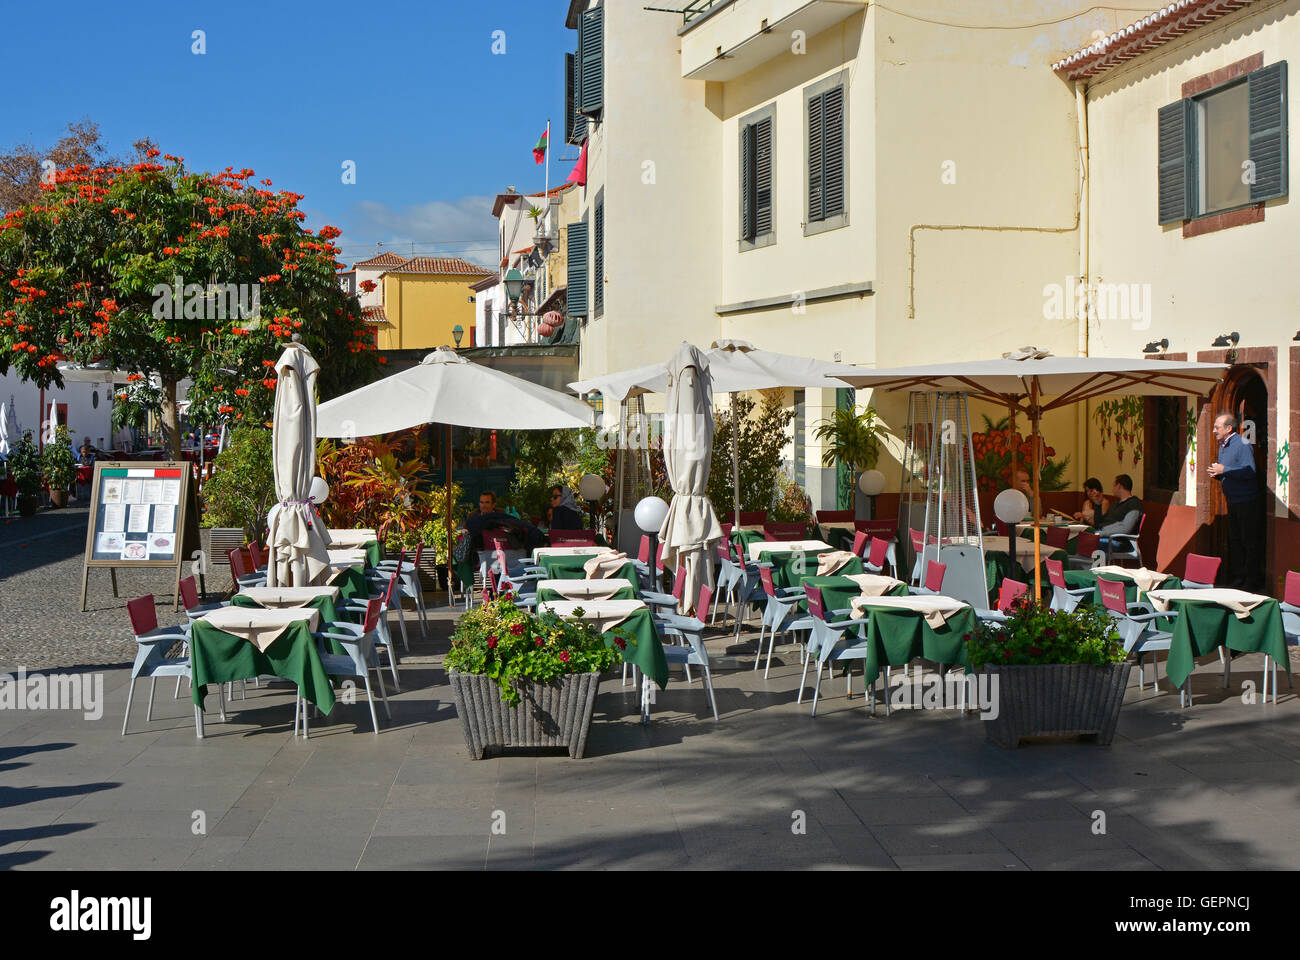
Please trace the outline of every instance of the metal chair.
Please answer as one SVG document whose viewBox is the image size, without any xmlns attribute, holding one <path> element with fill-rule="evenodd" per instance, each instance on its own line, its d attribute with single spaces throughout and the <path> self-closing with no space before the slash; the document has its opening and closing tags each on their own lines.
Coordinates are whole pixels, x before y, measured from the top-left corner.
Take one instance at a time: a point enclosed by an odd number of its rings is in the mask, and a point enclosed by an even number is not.
<svg viewBox="0 0 1300 960">
<path fill-rule="evenodd" d="M 863 566 L 866 571 L 873 574 L 883 574 L 886 563 L 896 575 L 896 566 L 893 555 L 894 543 L 872 535 L 870 545 L 863 559 Z"/>
<path fill-rule="evenodd" d="M 1148 652 L 1153 654 L 1153 688 L 1158 687 L 1158 659 L 1154 654 L 1171 649 L 1172 633 L 1166 630 L 1155 629 L 1152 624 L 1161 619 L 1170 620 L 1178 616 L 1177 612 L 1156 613 L 1143 603 L 1127 604 L 1124 582 L 1099 577 L 1097 582 L 1105 609 L 1115 621 L 1126 652 L 1135 654 L 1139 668 L 1139 691 L 1144 691 L 1143 659 Z M 1190 705 L 1190 675 L 1180 691 L 1180 705 Z M 1143 612 L 1134 613 L 1135 609 Z"/>
<path fill-rule="evenodd" d="M 760 628 L 757 653 L 753 670 L 757 670 L 762 654 L 763 635 L 766 630 L 770 629 L 767 658 L 763 679 L 768 678 L 776 633 L 791 631 L 809 631 L 813 628 L 810 616 L 799 613 L 798 602 L 806 595 L 802 587 L 775 588 L 771 564 L 759 564 L 760 581 L 766 596 L 766 603 Z"/>
<path fill-rule="evenodd" d="M 924 559 L 925 539 L 922 532 L 909 528 L 909 533 L 911 545 L 914 552 L 914 562 L 909 581 L 913 585 L 919 585 L 921 581 L 921 571 Z"/>
<path fill-rule="evenodd" d="M 1136 561 L 1137 566 L 1142 566 L 1142 556 L 1139 544 L 1139 540 L 1145 523 L 1145 514 L 1141 513 L 1139 517 L 1137 532 L 1130 534 L 1117 534 L 1107 535 L 1107 562 L 1112 565 L 1117 561 L 1123 561 L 1127 560 Z"/>
<path fill-rule="evenodd" d="M 338 622 L 330 624 L 328 629 L 313 634 L 320 647 L 320 660 L 326 674 L 332 677 L 348 677 L 362 679 L 365 686 L 373 732 L 378 735 L 378 727 L 369 675 L 370 667 L 376 669 L 381 696 L 388 719 L 392 719 L 376 649 L 378 624 L 382 610 L 381 597 L 372 597 L 367 603 L 365 616 L 361 624 Z M 295 736 L 297 735 L 299 715 L 301 711 L 303 737 L 308 738 L 307 703 L 298 690 L 295 707 Z M 328 652 L 326 640 L 335 640 L 347 652 L 341 655 Z"/>
<path fill-rule="evenodd" d="M 244 549 L 235 549 L 228 552 L 228 557 L 232 575 L 238 589 L 249 587 L 265 586 L 267 581 L 266 572 L 257 573 L 252 570 L 248 551 Z"/>
<path fill-rule="evenodd" d="M 176 643 L 188 643 L 188 634 L 184 627 L 158 627 L 155 598 L 150 594 L 128 602 L 128 613 L 138 650 L 132 668 L 121 735 L 126 735 L 135 684 L 140 677 L 148 677 L 151 681 L 146 720 L 151 722 L 157 677 L 176 677 L 178 685 L 181 678 L 192 679 L 190 656 L 168 657 L 167 654 Z M 195 704 L 196 737 L 202 738 L 202 709 Z M 222 720 L 226 720 L 223 685 L 217 684 Z"/>
<path fill-rule="evenodd" d="M 427 637 L 427 614 L 424 601 L 423 590 L 419 575 L 419 566 L 422 556 L 424 545 L 422 541 L 416 545 L 415 559 L 409 563 L 403 562 L 404 549 L 397 560 L 382 560 L 374 569 L 386 572 L 397 570 L 399 574 L 399 588 L 401 592 L 399 599 L 399 608 L 401 597 L 408 597 L 414 600 L 417 614 L 419 618 L 422 637 Z"/>
<path fill-rule="evenodd" d="M 1088 597 L 1092 596 L 1094 592 L 1092 587 L 1070 589 L 1064 577 L 1064 565 L 1062 561 L 1049 559 L 1044 559 L 1053 595 L 1049 609 L 1070 612 Z"/>
<path fill-rule="evenodd" d="M 230 601 L 221 601 L 210 603 L 200 603 L 195 577 L 191 575 L 184 578 L 180 581 L 180 592 L 182 605 L 188 617 L 191 622 L 209 613 L 223 608 L 230 605 Z"/>
<path fill-rule="evenodd" d="M 335 607 L 340 616 L 349 614 L 361 614 L 363 620 L 368 613 L 370 600 L 381 599 L 380 613 L 376 634 L 375 646 L 387 653 L 394 682 L 395 692 L 400 693 L 395 646 L 387 620 L 387 615 L 399 574 L 393 570 L 387 581 L 387 587 L 380 593 L 372 594 L 363 600 L 357 599 L 342 602 Z M 399 620 L 405 632 L 404 622 Z"/>
<path fill-rule="evenodd" d="M 998 601 L 996 609 L 975 609 L 976 616 L 981 620 L 993 623 L 1005 623 L 1014 607 L 1028 591 L 1028 584 L 1007 577 L 1001 582 Z"/>
<path fill-rule="evenodd" d="M 686 642 L 684 646 L 664 646 L 664 654 L 669 665 L 676 664 L 683 665 L 688 683 L 692 682 L 690 676 L 690 665 L 699 666 L 703 669 L 704 684 L 715 721 L 720 721 L 710 673 L 708 655 L 702 639 L 706 626 L 701 616 L 689 617 L 671 615 L 664 617 L 652 617 L 655 626 L 659 633 L 678 637 Z M 707 583 L 702 585 L 698 598 L 697 611 L 707 610 L 712 600 L 712 590 Z"/>
<path fill-rule="evenodd" d="M 947 565 L 941 563 L 936 560 L 931 560 L 927 565 L 924 586 L 909 587 L 909 592 L 913 595 L 934 595 L 941 594 L 946 573 Z"/>
<path fill-rule="evenodd" d="M 1043 539 L 1043 543 L 1049 548 L 1053 550 L 1063 550 L 1067 548 L 1068 544 L 1070 531 L 1068 527 L 1056 526 L 1052 526 L 1044 529 L 1042 533 Z"/>
</svg>

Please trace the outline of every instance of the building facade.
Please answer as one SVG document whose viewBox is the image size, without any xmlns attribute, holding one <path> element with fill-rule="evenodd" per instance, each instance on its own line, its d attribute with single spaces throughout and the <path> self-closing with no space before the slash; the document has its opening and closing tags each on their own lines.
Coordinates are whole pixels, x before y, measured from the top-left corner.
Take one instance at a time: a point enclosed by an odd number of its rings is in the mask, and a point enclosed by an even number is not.
<svg viewBox="0 0 1300 960">
<path fill-rule="evenodd" d="M 495 271 L 458 258 L 442 257 L 413 257 L 380 273 L 382 317 L 376 317 L 377 346 L 380 351 L 424 351 L 455 344 L 455 328 L 460 326 L 462 339 L 468 341 L 475 323 L 475 306 L 466 284 L 491 276 Z"/>
</svg>

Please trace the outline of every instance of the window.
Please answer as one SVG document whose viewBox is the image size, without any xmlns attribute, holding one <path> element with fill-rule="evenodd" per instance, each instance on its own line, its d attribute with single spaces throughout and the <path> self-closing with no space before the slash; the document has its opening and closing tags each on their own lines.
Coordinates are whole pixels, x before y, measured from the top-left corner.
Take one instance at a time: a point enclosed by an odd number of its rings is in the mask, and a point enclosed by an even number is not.
<svg viewBox="0 0 1300 960">
<path fill-rule="evenodd" d="M 598 6 L 583 12 L 578 29 L 579 37 L 578 56 L 580 77 L 578 93 L 578 111 L 588 117 L 598 116 L 603 108 L 603 7 Z"/>
<path fill-rule="evenodd" d="M 810 235 L 847 225 L 847 72 L 841 72 L 805 89 L 806 147 L 808 186 L 804 234 Z"/>
<path fill-rule="evenodd" d="M 1165 106 L 1158 111 L 1158 223 L 1167 224 L 1216 214 L 1286 195 L 1288 191 L 1286 61 L 1252 71 L 1242 77 Z"/>
<path fill-rule="evenodd" d="M 594 257 L 592 282 L 593 288 L 593 315 L 600 318 L 603 314 L 604 306 L 604 199 L 603 187 L 596 197 L 593 217 L 594 227 Z"/>
<path fill-rule="evenodd" d="M 493 304 L 489 302 L 484 304 L 484 326 L 486 342 L 486 346 L 493 346 Z"/>
<path fill-rule="evenodd" d="M 1147 399 L 1145 413 L 1146 426 L 1143 438 L 1148 455 L 1144 458 L 1144 491 L 1161 499 L 1169 499 L 1179 490 L 1181 477 L 1184 469 L 1189 431 L 1187 400 L 1181 397 L 1156 397 Z"/>
<path fill-rule="evenodd" d="M 581 83 L 580 64 L 577 54 L 565 54 L 565 142 L 574 145 L 579 145 L 587 139 L 587 118 L 579 112 Z"/>
<path fill-rule="evenodd" d="M 588 225 L 585 217 L 581 222 L 569 224 L 567 242 L 568 270 L 565 312 L 567 316 L 587 317 L 588 313 Z"/>
<path fill-rule="evenodd" d="M 772 146 L 774 141 L 775 108 L 773 104 L 742 119 L 739 126 L 740 138 L 739 150 L 740 166 L 739 178 L 740 214 L 740 250 L 745 251 L 775 243 L 775 233 L 773 192 L 775 163 Z"/>
</svg>

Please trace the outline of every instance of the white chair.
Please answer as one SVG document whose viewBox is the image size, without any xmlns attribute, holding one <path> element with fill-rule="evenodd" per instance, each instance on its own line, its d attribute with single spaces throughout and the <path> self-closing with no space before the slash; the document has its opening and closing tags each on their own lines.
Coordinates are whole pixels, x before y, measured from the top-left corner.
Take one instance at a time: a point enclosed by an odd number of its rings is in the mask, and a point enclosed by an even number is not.
<svg viewBox="0 0 1300 960">
<path fill-rule="evenodd" d="M 675 614 L 661 617 L 653 617 L 654 625 L 661 635 L 675 636 L 685 640 L 687 645 L 677 646 L 663 646 L 668 665 L 681 664 L 685 669 L 687 683 L 691 682 L 689 666 L 700 666 L 703 672 L 704 684 L 715 721 L 719 720 L 709 667 L 708 655 L 702 638 L 706 625 L 702 616 L 684 617 Z M 712 590 L 706 582 L 701 588 L 696 609 L 702 613 L 707 610 L 712 599 Z"/>
<path fill-rule="evenodd" d="M 158 627 L 154 595 L 146 595 L 128 602 L 128 613 L 138 650 L 132 669 L 121 735 L 126 735 L 135 684 L 140 677 L 148 677 L 151 681 L 146 720 L 151 720 L 157 677 L 177 677 L 191 679 L 191 662 L 189 656 L 170 658 L 166 655 L 174 645 L 188 642 L 188 631 L 182 627 Z M 202 709 L 195 704 L 196 737 L 202 738 Z M 217 683 L 222 720 L 226 720 L 223 685 Z"/>
<path fill-rule="evenodd" d="M 1062 561 L 1050 559 L 1044 560 L 1053 594 L 1050 609 L 1059 611 L 1072 612 L 1081 603 L 1094 594 L 1094 588 L 1090 587 L 1072 589 L 1068 587 L 1064 574 L 1064 565 Z"/>
<path fill-rule="evenodd" d="M 396 692 L 400 693 L 395 646 L 387 620 L 386 614 L 390 607 L 391 598 L 398 578 L 397 571 L 392 571 L 386 589 L 381 593 L 371 595 L 364 600 L 353 599 L 336 605 L 336 610 L 340 615 L 353 614 L 360 614 L 363 621 L 368 611 L 370 599 L 381 598 L 381 607 L 376 634 L 375 644 L 377 648 L 387 652 Z M 401 627 L 405 631 L 404 619 Z"/>
<path fill-rule="evenodd" d="M 804 585 L 812 627 L 807 656 L 804 663 L 797 703 L 801 703 L 806 683 L 806 670 L 816 657 L 817 673 L 810 716 L 815 717 L 823 666 L 829 667 L 831 663 L 865 660 L 867 651 L 866 639 L 859 638 L 850 643 L 844 632 L 851 627 L 867 624 L 870 618 L 829 620 L 824 607 L 821 589 L 810 585 Z M 851 697 L 851 673 L 846 670 L 846 695 Z M 874 684 L 868 690 L 874 714 Z M 886 706 L 888 711 L 888 686 L 886 682 Z"/>
<path fill-rule="evenodd" d="M 1153 654 L 1153 688 L 1158 687 L 1158 659 L 1154 654 L 1171 649 L 1172 632 L 1151 626 L 1159 620 L 1171 620 L 1179 616 L 1176 611 L 1156 613 L 1143 603 L 1127 604 L 1125 582 L 1100 577 L 1097 582 L 1105 609 L 1115 621 L 1126 652 L 1135 654 L 1139 668 L 1139 691 L 1144 690 L 1143 660 L 1147 653 Z M 1190 675 L 1180 690 L 1180 706 L 1186 706 L 1191 704 Z"/>
<path fill-rule="evenodd" d="M 375 669 L 386 714 L 391 723 L 391 710 L 387 700 L 381 668 L 376 651 L 377 627 L 383 605 L 380 597 L 372 597 L 368 602 L 365 616 L 362 624 L 338 622 L 329 625 L 329 629 L 313 634 L 320 645 L 320 659 L 326 674 L 332 677 L 350 677 L 362 679 L 365 686 L 373 732 L 378 735 L 378 726 L 369 674 L 371 667 Z M 298 719 L 301 711 L 303 737 L 308 738 L 307 703 L 298 690 L 295 708 L 295 737 L 298 731 Z M 327 653 L 326 640 L 337 641 L 346 651 L 344 655 Z"/>
<path fill-rule="evenodd" d="M 415 558 L 413 562 L 404 562 L 404 549 L 397 560 L 383 560 L 374 569 L 388 573 L 395 570 L 399 573 L 399 585 L 400 593 L 398 606 L 401 607 L 400 598 L 407 597 L 413 599 L 420 622 L 421 636 L 427 639 L 427 613 L 424 601 L 423 589 L 419 575 L 419 565 L 425 545 L 421 541 L 416 548 Z"/>
<path fill-rule="evenodd" d="M 810 633 L 813 627 L 812 615 L 799 613 L 798 602 L 806 596 L 802 587 L 775 588 L 771 564 L 759 564 L 760 581 L 766 596 L 766 605 L 760 630 L 757 653 L 753 670 L 757 670 L 759 662 L 762 658 L 762 648 L 764 632 L 770 629 L 764 679 L 768 677 L 777 632 L 800 631 Z M 801 650 L 801 661 L 806 658 L 806 639 Z"/>
</svg>

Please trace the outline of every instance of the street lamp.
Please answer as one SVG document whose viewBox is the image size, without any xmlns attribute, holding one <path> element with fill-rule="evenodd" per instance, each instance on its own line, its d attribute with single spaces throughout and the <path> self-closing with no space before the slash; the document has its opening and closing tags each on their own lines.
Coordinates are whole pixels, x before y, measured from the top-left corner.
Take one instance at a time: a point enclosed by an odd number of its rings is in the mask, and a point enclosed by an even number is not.
<svg viewBox="0 0 1300 960">
<path fill-rule="evenodd" d="M 524 278 L 521 272 L 517 268 L 513 268 L 509 270 L 504 279 L 507 294 L 513 305 L 517 303 L 523 291 L 524 282 Z"/>
<path fill-rule="evenodd" d="M 453 327 L 452 333 L 456 348 L 460 346 L 464 333 L 464 329 L 459 323 Z"/>
</svg>

